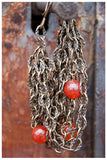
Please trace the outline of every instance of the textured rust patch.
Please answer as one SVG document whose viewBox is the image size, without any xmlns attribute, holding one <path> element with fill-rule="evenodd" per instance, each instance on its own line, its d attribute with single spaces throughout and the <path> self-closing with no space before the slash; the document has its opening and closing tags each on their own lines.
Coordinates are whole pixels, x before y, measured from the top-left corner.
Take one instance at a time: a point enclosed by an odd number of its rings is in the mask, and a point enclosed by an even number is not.
<svg viewBox="0 0 107 160">
<path fill-rule="evenodd" d="M 12 18 L 12 21 L 16 24 L 20 25 L 22 22 L 22 18 L 19 14 L 19 13 L 16 12 L 16 14 L 15 12 Z"/>
<path fill-rule="evenodd" d="M 6 49 L 10 50 L 12 48 L 12 44 L 10 43 L 6 43 L 6 42 L 3 44 Z"/>
<path fill-rule="evenodd" d="M 81 2 L 78 3 L 82 6 L 83 6 L 83 3 Z"/>
<path fill-rule="evenodd" d="M 21 32 L 17 29 L 13 28 L 10 28 L 5 31 L 6 34 L 13 32 L 17 33 L 16 34 Z M 14 33 L 12 33 L 12 34 L 13 34 Z"/>
</svg>

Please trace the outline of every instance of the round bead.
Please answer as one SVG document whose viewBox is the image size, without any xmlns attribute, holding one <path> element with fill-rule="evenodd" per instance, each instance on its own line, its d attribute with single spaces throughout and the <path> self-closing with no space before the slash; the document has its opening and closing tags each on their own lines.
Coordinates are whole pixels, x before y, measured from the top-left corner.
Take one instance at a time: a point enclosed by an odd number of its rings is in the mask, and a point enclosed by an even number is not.
<svg viewBox="0 0 107 160">
<path fill-rule="evenodd" d="M 72 122 L 72 129 L 70 133 L 66 135 L 65 139 L 67 140 L 71 139 L 71 135 L 72 131 L 76 128 L 76 126 L 74 122 Z M 70 127 L 70 124 L 66 124 L 63 130 L 64 131 L 67 133 Z M 74 139 L 77 135 L 77 131 L 76 129 L 73 135 Z M 60 135 L 63 137 L 64 137 L 64 135 Z"/>
<path fill-rule="evenodd" d="M 81 96 L 80 89 L 80 82 L 77 80 L 70 80 L 66 82 L 64 86 L 64 92 L 66 96 L 72 99 L 73 99 L 77 98 Z"/>
<path fill-rule="evenodd" d="M 41 125 L 36 125 L 38 126 L 34 127 L 31 134 L 32 138 L 36 143 L 41 144 L 45 143 L 46 141 L 47 128 L 45 126 Z"/>
</svg>

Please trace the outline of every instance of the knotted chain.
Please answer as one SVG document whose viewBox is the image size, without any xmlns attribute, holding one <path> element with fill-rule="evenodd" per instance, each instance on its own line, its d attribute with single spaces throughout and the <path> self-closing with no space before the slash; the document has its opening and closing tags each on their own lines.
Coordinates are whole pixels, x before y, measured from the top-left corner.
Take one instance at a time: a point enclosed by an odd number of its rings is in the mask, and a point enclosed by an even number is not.
<svg viewBox="0 0 107 160">
<path fill-rule="evenodd" d="M 49 58 L 46 52 L 45 37 L 45 30 L 43 29 L 44 36 L 40 36 L 37 28 L 36 32 L 38 43 L 38 47 L 30 57 L 28 61 L 29 75 L 29 79 L 28 84 L 30 91 L 30 95 L 31 117 L 32 121 L 31 125 L 32 129 L 38 125 L 42 125 L 46 127 L 48 131 L 46 137 L 47 141 L 46 142 L 47 147 L 54 149 L 58 153 L 64 152 L 66 150 L 76 151 L 79 150 L 82 144 L 82 140 L 81 137 L 85 128 L 87 124 L 86 115 L 86 106 L 88 101 L 87 92 L 87 81 L 88 79 L 86 71 L 87 70 L 87 66 L 83 56 L 83 52 L 82 49 L 84 45 L 84 41 L 77 29 L 75 20 L 70 21 L 63 21 L 63 23 L 60 27 L 57 40 L 57 46 L 53 54 L 53 61 Z M 69 79 L 76 80 L 80 81 L 80 89 L 81 95 L 79 98 L 73 99 L 68 98 L 64 93 L 64 85 Z M 69 127 L 66 133 L 64 129 L 67 124 Z"/>
</svg>

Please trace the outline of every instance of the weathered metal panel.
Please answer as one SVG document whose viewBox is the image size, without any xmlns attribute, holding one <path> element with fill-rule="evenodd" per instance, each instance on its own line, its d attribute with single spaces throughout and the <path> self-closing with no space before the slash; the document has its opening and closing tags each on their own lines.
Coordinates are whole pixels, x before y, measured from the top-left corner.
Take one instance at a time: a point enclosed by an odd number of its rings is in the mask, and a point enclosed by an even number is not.
<svg viewBox="0 0 107 160">
<path fill-rule="evenodd" d="M 95 106 L 94 117 L 95 115 L 94 124 L 94 132 L 95 130 L 94 139 L 94 156 L 97 157 L 105 157 L 105 3 L 97 3 L 96 8 L 96 14 L 98 22 L 96 26 L 96 47 L 95 64 Z"/>
<path fill-rule="evenodd" d="M 101 126 L 103 122 L 103 128 L 100 132 L 100 136 L 104 137 L 104 124 L 102 119 L 101 121 L 101 117 L 104 116 L 104 108 L 102 114 L 98 110 L 102 104 L 104 107 L 104 86 L 102 90 L 96 89 L 96 91 L 99 91 L 99 96 L 97 92 L 96 102 L 100 102 L 98 104 L 94 102 L 94 80 L 96 80 L 96 84 L 97 88 L 101 81 L 103 82 L 100 76 L 97 77 L 98 73 L 104 76 L 104 28 L 97 29 L 99 32 L 98 41 L 96 41 L 95 31 L 96 19 L 96 3 L 78 3 L 78 13 L 76 16 L 77 24 L 80 31 L 86 42 L 86 46 L 84 49 L 84 55 L 86 59 L 88 66 L 88 70 L 87 70 L 89 77 L 88 86 L 88 90 L 89 102 L 87 108 L 87 115 L 88 125 L 83 135 L 83 146 L 80 151 L 76 152 L 71 152 L 67 151 L 61 154 L 56 153 L 52 150 L 45 148 L 45 145 L 35 144 L 31 138 L 30 117 L 29 90 L 27 86 L 28 76 L 28 71 L 27 62 L 28 58 L 37 46 L 36 43 L 35 36 L 31 28 L 31 3 L 26 3 L 18 2 L 6 3 L 2 3 L 3 8 L 2 21 L 2 104 L 2 154 L 3 157 L 34 157 L 49 158 L 62 157 L 66 158 L 71 157 L 90 157 L 97 156 L 95 153 L 95 146 L 94 143 L 97 138 L 96 130 L 98 129 L 99 117 L 100 115 Z M 49 17 L 49 21 L 47 35 L 47 51 L 50 57 L 52 57 L 52 53 L 56 46 L 56 31 L 58 28 L 58 18 L 55 13 L 51 13 Z M 96 67 L 96 79 L 94 76 L 94 62 L 101 63 L 102 65 Z M 102 151 L 101 156 L 104 152 L 104 140 L 102 137 Z M 97 8 L 98 12 L 105 8 L 103 3 L 102 8 Z M 96 45 L 96 42 L 101 44 L 99 52 L 98 49 L 98 45 Z M 99 107 L 93 112 L 95 105 L 97 106 L 99 104 Z M 101 74 L 100 71 L 103 64 L 103 68 Z M 95 120 L 96 126 L 94 128 L 94 120 Z M 100 16 L 102 15 L 105 16 L 103 11 Z M 99 23 L 102 23 L 101 19 L 99 19 Z M 96 118 L 94 119 L 94 113 L 96 112 L 95 116 Z M 96 46 L 96 55 L 95 52 L 95 44 Z M 97 101 L 99 97 L 101 101 Z M 96 62 L 95 59 L 95 54 L 96 56 Z M 97 27 L 100 25 L 98 23 Z M 100 2 L 98 6 L 100 6 Z"/>
</svg>

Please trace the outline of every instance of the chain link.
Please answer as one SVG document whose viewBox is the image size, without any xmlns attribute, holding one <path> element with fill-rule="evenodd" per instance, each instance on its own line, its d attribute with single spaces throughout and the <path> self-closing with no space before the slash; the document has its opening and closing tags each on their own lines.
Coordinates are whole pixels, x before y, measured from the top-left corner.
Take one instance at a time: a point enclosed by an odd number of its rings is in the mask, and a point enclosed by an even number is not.
<svg viewBox="0 0 107 160">
<path fill-rule="evenodd" d="M 87 83 L 88 77 L 86 72 L 87 66 L 83 56 L 83 52 L 82 49 L 84 45 L 84 41 L 77 29 L 75 20 L 70 21 L 63 21 L 63 23 L 58 34 L 57 42 L 57 46 L 54 52 L 54 57 L 52 61 L 46 54 L 46 45 L 42 46 L 44 47 L 39 46 L 30 57 L 28 61 L 29 75 L 29 80 L 28 84 L 30 91 L 31 120 L 32 120 L 31 126 L 32 128 L 40 124 L 45 125 L 48 130 L 47 137 L 47 141 L 46 143 L 47 147 L 54 149 L 56 152 L 61 153 L 67 150 L 75 151 L 79 150 L 82 144 L 82 140 L 81 137 L 85 128 L 87 124 L 86 115 L 87 108 L 86 107 L 88 101 L 87 92 Z M 70 99 L 65 96 L 63 88 L 64 88 L 64 84 L 70 79 L 75 79 L 80 81 L 80 86 L 81 96 L 77 99 Z M 69 129 L 67 133 L 64 132 L 63 129 L 66 124 L 70 125 Z M 76 123 L 76 127 L 71 133 L 72 126 L 72 122 Z M 70 133 L 72 137 L 68 140 L 64 139 Z M 77 136 L 73 137 L 75 130 L 77 130 Z M 39 33 L 36 31 L 37 37 L 39 37 Z M 46 40 L 42 39 L 44 43 L 44 45 Z"/>
</svg>

